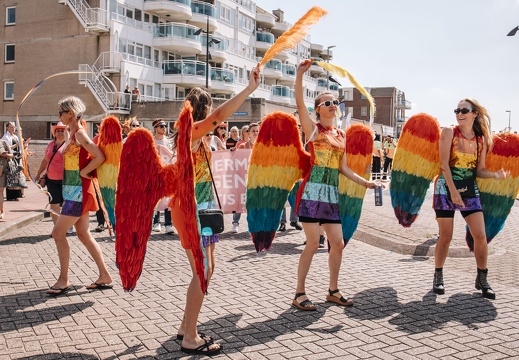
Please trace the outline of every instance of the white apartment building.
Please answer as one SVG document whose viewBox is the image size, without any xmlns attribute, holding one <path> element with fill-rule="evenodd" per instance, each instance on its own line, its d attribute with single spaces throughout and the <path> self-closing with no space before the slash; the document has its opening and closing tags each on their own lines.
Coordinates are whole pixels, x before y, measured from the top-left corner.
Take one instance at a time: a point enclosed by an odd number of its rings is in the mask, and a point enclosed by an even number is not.
<svg viewBox="0 0 519 360">
<path fill-rule="evenodd" d="M 283 10 L 266 11 L 249 0 L 45 0 L 32 1 L 0 0 L 4 11 L 4 27 L 0 27 L 0 37 L 3 41 L 4 63 L 0 71 L 3 84 L 3 94 L 0 109 L 0 122 L 13 121 L 20 102 L 31 88 L 41 80 L 55 73 L 74 70 L 82 73 L 59 76 L 47 80 L 26 103 L 20 113 L 24 124 L 24 132 L 31 131 L 33 138 L 49 139 L 50 125 L 57 122 L 57 102 L 62 96 L 75 95 L 83 99 L 87 106 L 86 120 L 92 124 L 99 121 L 107 114 L 114 114 L 122 119 L 132 116 L 137 104 L 181 101 L 193 86 L 207 87 L 214 98 L 229 98 L 247 86 L 249 73 L 279 36 L 292 25 L 284 21 Z M 328 60 L 333 57 L 333 51 L 321 44 L 314 44 L 308 35 L 294 50 L 283 51 L 265 65 L 261 73 L 263 83 L 252 96 L 291 110 L 295 106 L 294 92 L 296 65 L 305 58 Z M 315 96 L 328 88 L 338 94 L 338 84 L 328 80 L 326 71 L 314 64 L 304 78 L 306 105 L 312 108 Z M 123 92 L 127 85 L 140 91 L 139 99 Z M 168 117 L 157 112 L 156 117 Z"/>
</svg>

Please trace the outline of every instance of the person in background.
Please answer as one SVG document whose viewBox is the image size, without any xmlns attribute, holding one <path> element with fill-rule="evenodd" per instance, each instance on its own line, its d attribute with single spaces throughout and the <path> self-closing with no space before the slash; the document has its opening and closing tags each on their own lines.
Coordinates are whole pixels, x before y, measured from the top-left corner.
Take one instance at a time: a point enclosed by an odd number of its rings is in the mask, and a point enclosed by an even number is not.
<svg viewBox="0 0 519 360">
<path fill-rule="evenodd" d="M 216 127 L 213 131 L 214 136 L 214 140 L 217 147 L 217 150 L 225 150 L 227 149 L 225 145 L 226 141 L 226 137 L 227 125 L 224 123 L 222 123 Z"/>
<path fill-rule="evenodd" d="M 383 146 L 385 157 L 383 169 L 383 175 L 382 180 L 387 180 L 388 172 L 391 169 L 392 163 L 396 148 L 396 143 L 394 139 L 390 136 L 388 136 L 384 142 Z"/>
<path fill-rule="evenodd" d="M 249 126 L 247 125 L 245 125 L 241 128 L 240 133 L 240 139 L 236 144 L 236 148 L 240 148 L 238 147 L 243 143 L 247 142 L 247 141 L 249 137 Z"/>
<path fill-rule="evenodd" d="M 212 131 L 211 131 L 205 135 L 203 140 L 204 142 L 211 151 L 216 151 L 217 149 L 217 147 L 214 141 L 214 136 Z"/>
<path fill-rule="evenodd" d="M 239 141 L 240 140 L 238 134 L 239 136 L 239 131 L 237 127 L 235 126 L 233 126 L 230 130 L 230 136 L 227 138 L 226 143 L 226 149 L 233 151 L 236 150 L 237 146 L 237 144 Z"/>
<path fill-rule="evenodd" d="M 136 102 L 140 102 L 141 98 L 140 100 L 141 95 L 140 91 L 138 87 L 139 86 L 135 86 L 133 90 L 132 91 L 132 101 Z"/>
<path fill-rule="evenodd" d="M 128 85 L 126 85 L 124 92 L 124 100 L 125 108 L 130 108 L 131 99 L 131 95 L 130 86 Z"/>
<path fill-rule="evenodd" d="M 382 149 L 382 146 L 380 134 L 375 134 L 373 150 L 372 174 L 372 180 L 379 179 L 380 179 L 381 171 L 381 167 L 382 161 L 384 157 Z"/>
<path fill-rule="evenodd" d="M 10 148 L 12 152 L 13 157 L 21 166 L 21 156 L 18 137 L 16 134 L 16 127 L 14 122 L 9 122 L 7 126 L 6 131 L 2 139 L 2 140 L 6 141 Z M 6 189 L 6 201 L 16 201 L 23 196 L 22 190 L 18 190 Z"/>
<path fill-rule="evenodd" d="M 90 233 L 89 228 L 89 212 L 98 210 L 94 187 L 92 183 L 94 170 L 104 162 L 105 156 L 89 137 L 81 124 L 81 119 L 86 109 L 84 104 L 78 97 L 71 96 L 62 99 L 57 103 L 61 122 L 68 127 L 70 138 L 63 146 L 62 152 L 64 161 L 63 192 L 63 204 L 61 212 L 52 231 L 52 236 L 55 241 L 60 264 L 60 270 L 59 277 L 46 293 L 55 297 L 70 291 L 68 274 L 70 259 L 70 250 L 66 235 L 67 229 L 74 225 L 79 239 L 86 248 L 98 267 L 99 274 L 97 279 L 85 288 L 92 290 L 103 290 L 112 288 L 112 280 L 105 263 L 101 249 Z"/>
<path fill-rule="evenodd" d="M 474 239 L 474 252 L 477 268 L 477 276 L 475 282 L 476 289 L 482 291 L 482 296 L 491 299 L 495 299 L 495 293 L 487 281 L 487 263 L 488 251 L 484 219 L 476 177 L 486 179 L 490 178 L 505 179 L 510 174 L 502 169 L 496 172 L 492 172 L 486 169 L 486 155 L 491 150 L 493 145 L 490 124 L 490 117 L 486 109 L 475 100 L 466 98 L 460 101 L 455 111 L 458 126 L 443 128 L 440 135 L 439 149 L 441 173 L 435 181 L 433 204 L 439 229 L 439 235 L 435 250 L 435 271 L 433 281 L 433 292 L 440 295 L 445 293 L 443 277 L 443 268 L 448 252 L 453 233 L 455 211 L 460 211 Z"/>
<path fill-rule="evenodd" d="M 2 139 L 0 142 L 0 168 L 2 169 L 0 172 L 0 219 L 3 219 L 4 215 L 4 210 L 3 206 L 4 202 L 4 190 L 7 184 L 7 178 L 6 180 L 7 175 L 5 170 L 8 165 L 9 160 L 13 159 L 13 154 L 10 146 L 7 141 Z"/>
<path fill-rule="evenodd" d="M 36 183 L 39 183 L 42 175 L 46 174 L 46 183 L 47 189 L 53 199 L 50 201 L 51 217 L 53 222 L 55 225 L 60 213 L 63 200 L 62 183 L 64 168 L 63 155 L 61 151 L 66 139 L 66 125 L 61 121 L 51 128 L 52 135 L 54 139 L 49 143 L 45 151 L 45 155 L 37 172 L 35 179 Z"/>
<path fill-rule="evenodd" d="M 161 146 L 165 148 L 171 152 L 172 146 L 170 139 L 166 138 L 167 127 L 167 123 L 162 119 L 155 119 L 152 124 L 155 133 L 154 138 L 157 149 L 160 153 L 159 147 Z M 171 210 L 167 207 L 164 211 L 164 216 L 165 234 L 175 234 L 171 218 Z M 160 211 L 156 211 L 153 221 L 153 231 L 157 232 L 161 232 Z"/>
</svg>

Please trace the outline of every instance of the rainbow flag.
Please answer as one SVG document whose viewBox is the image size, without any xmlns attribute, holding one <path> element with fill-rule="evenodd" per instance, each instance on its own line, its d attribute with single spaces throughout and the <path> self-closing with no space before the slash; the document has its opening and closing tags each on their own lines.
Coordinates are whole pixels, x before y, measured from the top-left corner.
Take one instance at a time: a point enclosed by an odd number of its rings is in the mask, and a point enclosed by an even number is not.
<svg viewBox="0 0 519 360">
<path fill-rule="evenodd" d="M 310 168 L 310 155 L 303 150 L 303 146 L 297 125 L 297 121 L 294 116 L 283 112 L 277 111 L 266 116 L 262 122 L 257 140 L 253 147 L 249 164 L 246 197 L 247 219 L 250 233 L 257 252 L 270 249 L 289 193 L 297 180 L 303 178 Z"/>
<path fill-rule="evenodd" d="M 493 136 L 494 145 L 492 151 L 487 154 L 485 165 L 487 170 L 495 172 L 503 169 L 510 172 L 510 176 L 503 180 L 493 179 L 485 179 L 477 178 L 477 183 L 479 188 L 480 196 L 484 216 L 487 244 L 501 231 L 504 226 L 505 221 L 510 212 L 519 191 L 519 135 L 515 134 L 501 134 Z M 467 226 L 466 228 L 466 241 L 470 251 L 474 251 L 474 240 Z"/>
<path fill-rule="evenodd" d="M 396 216 L 400 224 L 405 227 L 410 227 L 417 217 L 431 182 L 440 172 L 439 155 L 439 149 L 440 127 L 438 121 L 429 115 L 422 112 L 411 117 L 405 124 L 399 140 L 393 161 L 390 186 L 390 193 L 392 205 Z"/>
<path fill-rule="evenodd" d="M 346 148 L 347 164 L 349 168 L 366 180 L 370 179 L 373 145 L 373 133 L 368 126 L 357 123 L 350 126 L 346 131 Z M 357 228 L 359 219 L 361 214 L 363 200 L 367 189 L 362 185 L 350 180 L 340 173 L 338 186 L 339 194 L 339 208 L 342 226 L 344 245 L 347 245 Z"/>
</svg>

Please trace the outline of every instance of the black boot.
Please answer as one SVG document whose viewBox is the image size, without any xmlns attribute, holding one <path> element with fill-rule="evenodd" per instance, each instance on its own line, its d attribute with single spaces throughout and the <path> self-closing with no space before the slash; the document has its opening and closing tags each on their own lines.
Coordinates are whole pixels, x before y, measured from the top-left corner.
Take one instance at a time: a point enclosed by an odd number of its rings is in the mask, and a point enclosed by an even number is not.
<svg viewBox="0 0 519 360">
<path fill-rule="evenodd" d="M 324 235 L 320 235 L 319 246 L 319 248 L 324 248 L 325 246 L 324 244 L 326 239 Z"/>
<path fill-rule="evenodd" d="M 433 292 L 436 294 L 442 295 L 446 292 L 445 291 L 443 280 L 443 270 L 444 269 L 440 268 L 439 269 L 435 269 L 435 271 L 433 283 Z"/>
<path fill-rule="evenodd" d="M 476 289 L 482 291 L 482 296 L 489 299 L 495 299 L 495 294 L 491 287 L 490 286 L 487 281 L 487 277 L 488 269 L 483 270 L 478 268 L 477 271 L 477 275 L 476 279 L 475 284 Z"/>
</svg>

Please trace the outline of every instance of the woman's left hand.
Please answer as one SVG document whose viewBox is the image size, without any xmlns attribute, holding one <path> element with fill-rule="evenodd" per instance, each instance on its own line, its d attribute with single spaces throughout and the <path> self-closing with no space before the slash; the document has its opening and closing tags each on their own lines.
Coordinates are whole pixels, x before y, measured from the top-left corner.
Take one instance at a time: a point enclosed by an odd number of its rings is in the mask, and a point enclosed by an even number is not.
<svg viewBox="0 0 519 360">
<path fill-rule="evenodd" d="M 500 169 L 500 170 L 494 173 L 494 177 L 499 180 L 504 179 L 509 176 L 510 172 L 511 171 L 505 171 L 504 169 Z"/>
<path fill-rule="evenodd" d="M 365 183 L 366 188 L 371 189 L 372 189 L 380 185 L 381 185 L 384 190 L 386 188 L 385 184 L 374 182 L 376 181 L 366 181 L 366 185 Z"/>
<path fill-rule="evenodd" d="M 90 180 L 94 179 L 94 177 L 91 172 L 86 172 L 84 168 L 83 170 L 80 171 L 80 176 L 87 179 L 91 179 Z"/>
</svg>

